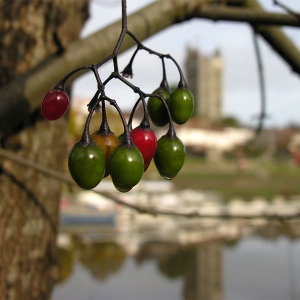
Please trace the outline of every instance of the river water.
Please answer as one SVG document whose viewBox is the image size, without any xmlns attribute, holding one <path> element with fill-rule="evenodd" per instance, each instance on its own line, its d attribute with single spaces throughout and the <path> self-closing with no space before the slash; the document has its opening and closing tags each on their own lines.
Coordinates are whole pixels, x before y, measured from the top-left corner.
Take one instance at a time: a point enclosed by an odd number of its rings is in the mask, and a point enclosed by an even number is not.
<svg viewBox="0 0 300 300">
<path fill-rule="evenodd" d="M 133 253 L 128 253 L 121 244 L 113 241 L 106 241 L 99 239 L 88 239 L 82 235 L 72 236 L 72 246 L 60 248 L 61 268 L 60 281 L 53 290 L 52 300 L 179 300 L 183 299 L 198 300 L 222 299 L 231 300 L 289 300 L 300 299 L 300 241 L 298 237 L 291 237 L 281 234 L 268 236 L 258 235 L 253 235 L 232 241 L 213 240 L 206 243 L 196 243 L 184 246 L 162 241 L 149 241 L 140 246 L 138 250 Z"/>
</svg>

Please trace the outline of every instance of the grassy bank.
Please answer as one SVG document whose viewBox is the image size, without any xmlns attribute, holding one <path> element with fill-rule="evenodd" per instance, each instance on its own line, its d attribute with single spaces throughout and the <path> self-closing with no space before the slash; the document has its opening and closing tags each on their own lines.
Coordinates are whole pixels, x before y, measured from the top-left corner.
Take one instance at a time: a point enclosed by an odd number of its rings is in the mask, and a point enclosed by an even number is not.
<svg viewBox="0 0 300 300">
<path fill-rule="evenodd" d="M 189 188 L 205 190 L 214 190 L 220 193 L 223 199 L 226 200 L 236 197 L 240 197 L 246 200 L 250 200 L 260 196 L 268 199 L 272 199 L 277 195 L 281 195 L 288 198 L 294 195 L 300 195 L 300 167 L 297 168 L 288 161 L 279 161 L 251 160 L 247 162 L 247 167 L 244 171 L 239 170 L 235 161 L 215 162 L 204 161 L 195 157 L 187 157 L 184 167 L 173 181 L 177 189 L 184 189 Z"/>
</svg>

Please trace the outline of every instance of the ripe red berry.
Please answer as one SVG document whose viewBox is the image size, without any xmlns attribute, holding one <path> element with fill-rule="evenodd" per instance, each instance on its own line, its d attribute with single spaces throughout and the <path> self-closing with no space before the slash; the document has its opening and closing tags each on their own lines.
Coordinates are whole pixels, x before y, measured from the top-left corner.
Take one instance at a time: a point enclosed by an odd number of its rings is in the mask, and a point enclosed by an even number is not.
<svg viewBox="0 0 300 300">
<path fill-rule="evenodd" d="M 58 89 L 54 89 L 49 91 L 48 91 L 44 97 L 42 102 L 41 105 L 41 112 L 45 119 L 52 121 L 56 120 L 60 118 L 65 114 L 69 107 L 69 98 L 67 94 L 67 93 L 62 90 Z"/>
<path fill-rule="evenodd" d="M 140 151 L 142 154 L 144 161 L 144 171 L 146 171 L 154 155 L 156 150 L 157 142 L 156 136 L 154 132 L 151 128 L 147 128 L 137 127 L 136 128 L 132 130 L 130 134 L 133 142 Z"/>
</svg>

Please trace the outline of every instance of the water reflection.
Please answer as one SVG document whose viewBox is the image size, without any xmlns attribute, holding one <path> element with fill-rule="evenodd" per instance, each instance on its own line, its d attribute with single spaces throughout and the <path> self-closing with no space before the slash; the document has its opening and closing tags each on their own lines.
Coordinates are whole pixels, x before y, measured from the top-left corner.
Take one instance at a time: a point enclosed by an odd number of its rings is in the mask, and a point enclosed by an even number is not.
<svg viewBox="0 0 300 300">
<path fill-rule="evenodd" d="M 60 263 L 61 263 L 59 278 L 58 283 L 63 283 L 72 275 L 75 262 L 79 262 L 92 276 L 94 279 L 101 280 L 105 280 L 112 274 L 119 271 L 127 256 L 125 249 L 116 243 L 110 242 L 103 242 L 95 240 L 95 241 L 87 243 L 78 236 L 72 236 L 72 246 L 67 248 L 59 248 Z"/>
<path fill-rule="evenodd" d="M 251 287 L 252 282 L 242 282 L 242 276 L 237 275 L 249 271 L 254 264 L 261 264 L 262 272 L 272 280 L 273 273 L 265 270 L 271 266 L 264 266 L 263 255 L 256 250 L 260 248 L 251 243 L 253 249 L 247 245 L 250 267 L 245 270 L 246 259 L 239 260 L 237 256 L 230 256 L 237 248 L 241 252 L 240 240 L 225 239 L 225 238 L 190 244 L 180 245 L 179 243 L 160 240 L 149 240 L 141 243 L 134 254 L 129 255 L 126 243 L 120 243 L 112 233 L 112 239 L 103 241 L 101 234 L 97 236 L 97 230 L 93 233 L 69 233 L 64 237 L 68 239 L 60 249 L 61 268 L 58 286 L 67 286 L 76 271 L 75 265 L 79 265 L 86 270 L 94 282 L 106 284 L 110 278 L 115 278 L 119 274 L 127 272 L 127 259 L 133 260 L 138 274 L 140 267 L 151 264 L 155 266 L 158 274 L 169 282 L 174 282 L 181 291 L 176 298 L 165 296 L 161 299 L 211 300 L 226 299 L 250 299 L 254 300 L 275 299 L 267 296 L 261 299 L 255 298 L 255 284 L 250 290 L 248 297 L 241 292 L 237 298 L 226 298 L 224 294 L 235 295 L 237 288 L 233 292 L 229 290 L 228 283 L 237 282 L 239 286 L 246 284 Z M 288 222 L 271 222 L 253 232 L 252 236 L 260 237 L 261 240 L 275 241 L 284 235 L 287 246 L 291 245 L 293 240 L 297 242 L 300 235 L 300 226 L 298 221 Z M 288 267 L 294 271 L 289 273 L 289 295 L 296 295 L 294 279 L 296 267 L 289 256 Z M 105 298 L 100 299 L 158 299 L 149 297 L 142 297 L 147 290 L 141 286 L 142 274 L 141 279 L 135 287 L 141 294 L 135 298 L 126 298 L 125 296 Z M 247 278 L 255 278 L 259 281 L 263 280 L 254 270 Z M 70 291 L 70 299 L 79 299 Z M 280 271 L 274 269 L 276 273 L 285 272 L 281 265 Z M 54 300 L 59 299 L 58 294 L 54 292 Z M 234 263 L 236 274 L 231 270 Z M 255 257 L 256 263 L 251 260 L 251 256 Z M 151 289 L 157 289 L 154 284 Z M 236 264 L 240 264 L 240 270 Z M 99 299 L 95 295 L 93 299 Z M 287 290 L 283 296 L 288 294 Z M 84 299 L 92 299 L 87 297 Z"/>
<path fill-rule="evenodd" d="M 71 249 L 67 249 L 60 247 L 59 248 L 59 256 L 60 266 L 60 270 L 58 278 L 58 283 L 62 283 L 68 279 L 72 274 L 74 269 L 74 257 L 73 252 Z"/>
<path fill-rule="evenodd" d="M 184 284 L 183 293 L 185 299 L 207 299 L 222 299 L 222 241 L 206 244 L 187 247 L 182 247 L 175 244 L 160 242 L 148 242 L 142 245 L 140 249 L 134 257 L 136 264 L 141 265 L 150 261 L 156 264 L 157 268 L 161 275 L 171 280 L 181 278 Z M 64 283 L 72 274 L 74 270 L 74 264 L 79 263 L 91 274 L 94 280 L 103 281 L 120 270 L 127 257 L 124 247 L 116 243 L 96 241 L 86 243 L 77 236 L 72 236 L 72 246 L 67 249 L 59 248 L 61 265 L 58 285 Z"/>
<path fill-rule="evenodd" d="M 126 257 L 126 253 L 124 248 L 119 245 L 115 243 L 107 243 L 95 242 L 91 244 L 87 244 L 79 243 L 77 248 L 79 253 L 78 261 L 89 271 L 94 278 L 101 280 L 107 279 L 110 275 L 118 271 L 121 267 L 124 262 Z"/>
<path fill-rule="evenodd" d="M 222 299 L 222 250 L 223 244 L 220 240 L 211 242 L 187 247 L 181 247 L 177 245 L 164 244 L 160 243 L 147 243 L 142 246 L 136 258 L 139 262 L 149 259 L 153 259 L 156 263 L 161 274 L 170 279 L 174 279 L 180 277 L 183 279 L 183 298 L 187 300 L 202 299 Z"/>
</svg>

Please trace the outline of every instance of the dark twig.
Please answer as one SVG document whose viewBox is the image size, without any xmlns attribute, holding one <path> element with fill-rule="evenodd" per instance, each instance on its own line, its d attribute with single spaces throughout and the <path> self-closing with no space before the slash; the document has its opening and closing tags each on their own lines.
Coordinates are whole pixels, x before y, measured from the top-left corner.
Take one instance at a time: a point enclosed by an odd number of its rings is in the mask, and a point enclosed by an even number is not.
<svg viewBox="0 0 300 300">
<path fill-rule="evenodd" d="M 274 2 L 274 5 L 276 5 L 282 8 L 291 15 L 295 16 L 300 22 L 300 13 L 297 13 L 293 10 L 287 6 L 276 0 L 272 1 Z"/>
<path fill-rule="evenodd" d="M 260 113 L 258 117 L 258 124 L 256 130 L 256 136 L 258 136 L 263 128 L 263 123 L 266 117 L 266 100 L 265 83 L 263 66 L 260 48 L 259 47 L 258 39 L 255 30 L 253 30 L 253 39 L 256 57 L 257 64 L 258 68 L 259 83 L 260 97 L 261 109 Z"/>
</svg>

